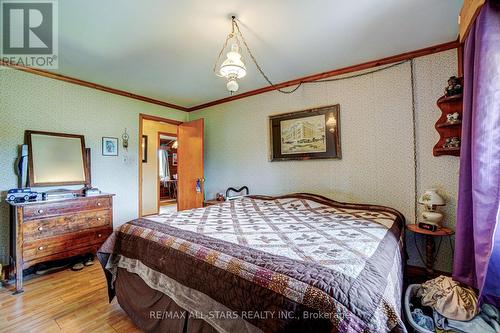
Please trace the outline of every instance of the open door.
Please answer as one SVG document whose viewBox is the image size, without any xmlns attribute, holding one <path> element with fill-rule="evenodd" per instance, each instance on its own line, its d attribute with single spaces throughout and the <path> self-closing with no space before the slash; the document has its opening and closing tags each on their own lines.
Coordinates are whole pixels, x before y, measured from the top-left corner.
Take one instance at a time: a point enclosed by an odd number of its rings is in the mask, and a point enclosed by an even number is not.
<svg viewBox="0 0 500 333">
<path fill-rule="evenodd" d="M 203 207 L 204 195 L 204 188 L 203 184 L 204 178 L 204 123 L 203 119 L 199 119 L 192 121 L 183 123 L 178 125 L 178 167 L 177 171 L 178 175 L 178 190 L 177 207 L 178 211 L 195 208 Z"/>
</svg>

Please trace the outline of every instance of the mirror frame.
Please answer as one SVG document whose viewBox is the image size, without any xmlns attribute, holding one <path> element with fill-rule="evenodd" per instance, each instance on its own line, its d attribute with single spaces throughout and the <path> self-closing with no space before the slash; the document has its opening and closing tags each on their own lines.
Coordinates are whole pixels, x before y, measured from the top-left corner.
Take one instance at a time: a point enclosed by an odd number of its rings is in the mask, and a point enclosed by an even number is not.
<svg viewBox="0 0 500 333">
<path fill-rule="evenodd" d="M 86 156 L 87 152 L 85 146 L 85 139 L 83 135 L 40 131 L 26 130 L 25 133 L 25 141 L 28 146 L 28 160 L 29 186 L 32 187 L 50 186 L 67 185 L 81 185 L 90 186 L 90 171 L 89 158 Z M 32 134 L 38 134 L 50 136 L 67 137 L 80 139 L 82 152 L 82 159 L 84 166 L 85 181 L 53 182 L 35 183 L 34 180 L 33 164 L 32 143 Z"/>
</svg>

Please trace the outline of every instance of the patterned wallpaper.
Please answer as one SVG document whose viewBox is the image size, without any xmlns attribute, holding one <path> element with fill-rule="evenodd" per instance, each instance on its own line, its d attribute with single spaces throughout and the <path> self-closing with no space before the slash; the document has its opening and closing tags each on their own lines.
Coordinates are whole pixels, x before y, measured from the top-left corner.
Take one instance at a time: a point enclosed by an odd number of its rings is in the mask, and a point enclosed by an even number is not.
<svg viewBox="0 0 500 333">
<path fill-rule="evenodd" d="M 138 135 L 139 112 L 183 121 L 187 118 L 187 113 L 127 98 L 14 70 L 2 68 L 0 72 L 0 193 L 17 186 L 17 178 L 14 172 L 14 162 L 17 156 L 17 146 L 23 143 L 25 129 L 81 134 L 85 135 L 86 145 L 92 149 L 92 175 L 93 185 L 106 192 L 115 193 L 114 206 L 115 226 L 137 217 L 138 201 Z M 8 218 L 9 212 L 7 203 L 0 202 L 0 263 L 7 263 L 9 231 Z M 101 140 L 102 136 L 120 137 L 119 157 L 101 155 Z M 130 136 L 128 153 L 126 154 L 121 146 L 121 136 L 126 128 Z M 129 157 L 124 160 L 125 155 Z"/>
<path fill-rule="evenodd" d="M 388 70 L 357 78 L 327 83 L 304 85 L 295 94 L 287 95 L 271 92 L 212 107 L 189 114 L 118 96 L 17 71 L 5 69 L 0 70 L 0 192 L 17 186 L 13 168 L 18 145 L 22 143 L 24 130 L 30 129 L 84 134 L 92 152 L 94 185 L 108 192 L 115 193 L 115 225 L 123 223 L 137 215 L 137 149 L 129 147 L 128 158 L 125 162 L 122 148 L 119 157 L 103 157 L 100 152 L 101 136 L 120 137 L 125 127 L 130 135 L 130 147 L 138 147 L 138 113 L 147 113 L 179 120 L 205 118 L 205 168 L 207 199 L 229 186 L 248 185 L 252 193 L 279 194 L 294 192 L 310 192 L 324 195 L 336 200 L 380 204 L 391 206 L 401 211 L 409 222 L 413 221 L 413 168 L 410 66 L 406 63 Z M 420 193 L 425 188 L 436 187 L 446 196 L 445 221 L 448 226 L 454 227 L 459 159 L 450 156 L 432 157 L 432 148 L 439 137 L 433 126 L 440 114 L 436 104 L 449 76 L 456 75 L 457 62 L 455 49 L 416 59 L 415 66 L 418 149 L 419 168 L 418 172 Z M 268 115 L 277 114 L 337 103 L 341 105 L 341 120 L 342 160 L 268 162 L 269 142 Z M 6 203 L 0 202 L 0 262 L 6 263 L 8 250 L 8 209 Z M 443 242 L 436 267 L 442 270 L 451 270 L 451 255 L 448 242 Z M 414 247 L 413 234 L 407 237 L 411 264 L 422 265 Z M 422 239 L 417 238 L 417 244 L 423 248 Z"/>
<path fill-rule="evenodd" d="M 324 195 L 336 200 L 380 204 L 396 208 L 406 216 L 408 222 L 414 222 L 413 201 L 414 194 L 411 83 L 409 62 L 380 72 L 356 78 L 332 82 L 305 85 L 293 94 L 285 95 L 274 91 L 201 110 L 190 114 L 190 119 L 205 117 L 205 162 L 206 192 L 208 199 L 230 186 L 248 185 L 253 194 L 281 194 L 295 192 L 309 192 Z M 435 103 L 442 94 L 448 78 L 457 74 L 457 50 L 450 50 L 416 59 L 415 66 L 418 151 L 419 166 L 418 173 L 420 194 L 425 188 L 436 187 L 446 196 L 447 205 L 444 209 L 447 225 L 454 227 L 459 158 L 450 156 L 433 157 L 432 148 L 439 137 L 433 126 L 441 114 Z M 269 138 L 268 115 L 340 103 L 342 160 L 324 160 L 269 162 Z M 443 242 L 435 268 L 450 271 L 452 259 L 449 242 Z M 408 235 L 407 241 L 411 265 L 422 265 L 414 246 L 413 235 Z M 422 238 L 418 237 L 416 241 L 423 248 Z"/>
</svg>

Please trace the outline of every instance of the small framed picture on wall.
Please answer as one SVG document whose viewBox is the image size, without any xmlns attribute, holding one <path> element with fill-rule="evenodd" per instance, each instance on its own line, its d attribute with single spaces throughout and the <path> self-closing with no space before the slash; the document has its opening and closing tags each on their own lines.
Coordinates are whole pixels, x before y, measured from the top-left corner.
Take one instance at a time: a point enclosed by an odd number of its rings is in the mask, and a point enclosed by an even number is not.
<svg viewBox="0 0 500 333">
<path fill-rule="evenodd" d="M 118 138 L 110 137 L 102 137 L 102 155 L 105 156 L 118 156 Z"/>
<path fill-rule="evenodd" d="M 142 150 L 142 161 L 143 163 L 147 163 L 147 159 L 148 143 L 148 136 L 146 135 L 142 135 L 142 140 L 141 144 Z"/>
</svg>

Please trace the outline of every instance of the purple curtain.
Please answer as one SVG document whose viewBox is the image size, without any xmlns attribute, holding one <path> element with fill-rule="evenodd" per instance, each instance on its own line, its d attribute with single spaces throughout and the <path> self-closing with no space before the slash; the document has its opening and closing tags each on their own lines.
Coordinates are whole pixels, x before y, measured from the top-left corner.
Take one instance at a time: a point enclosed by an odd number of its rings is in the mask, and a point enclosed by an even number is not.
<svg viewBox="0 0 500 333">
<path fill-rule="evenodd" d="M 482 8 L 465 42 L 464 57 L 464 101 L 458 201 L 456 228 L 456 246 L 453 269 L 453 278 L 480 290 L 480 300 L 500 306 L 500 229 L 500 183 L 500 2 L 489 0 Z"/>
</svg>

